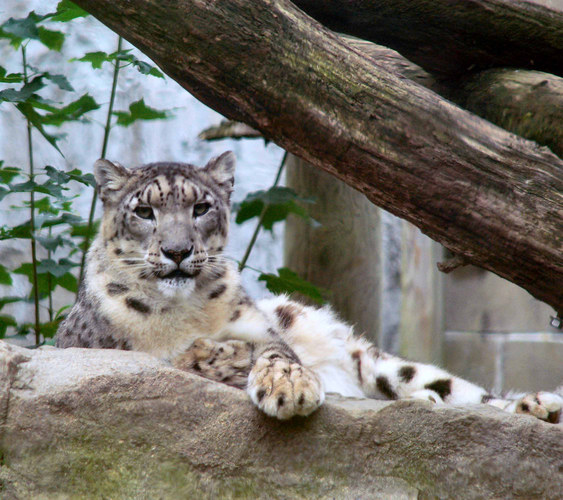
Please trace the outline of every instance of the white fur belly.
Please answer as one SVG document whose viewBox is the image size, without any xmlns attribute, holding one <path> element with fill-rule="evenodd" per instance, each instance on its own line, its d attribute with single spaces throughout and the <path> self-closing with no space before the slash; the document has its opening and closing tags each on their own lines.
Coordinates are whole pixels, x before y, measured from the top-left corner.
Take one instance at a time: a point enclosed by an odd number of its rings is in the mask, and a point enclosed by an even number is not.
<svg viewBox="0 0 563 500">
<path fill-rule="evenodd" d="M 365 395 L 358 382 L 357 376 L 351 375 L 348 371 L 333 365 L 327 365 L 315 368 L 315 372 L 319 375 L 322 381 L 325 392 L 330 393 L 336 393 L 346 397 L 354 397 L 365 398 Z"/>
</svg>

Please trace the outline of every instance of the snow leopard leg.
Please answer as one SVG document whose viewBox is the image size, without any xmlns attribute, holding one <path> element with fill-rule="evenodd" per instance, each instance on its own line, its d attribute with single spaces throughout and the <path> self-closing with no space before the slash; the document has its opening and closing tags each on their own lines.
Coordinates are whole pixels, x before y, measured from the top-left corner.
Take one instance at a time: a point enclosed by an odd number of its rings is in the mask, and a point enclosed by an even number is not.
<svg viewBox="0 0 563 500">
<path fill-rule="evenodd" d="M 242 389 L 246 387 L 249 373 L 254 361 L 254 345 L 248 342 L 234 340 L 219 342 L 205 338 L 197 338 L 187 350 L 173 359 L 173 364 L 176 368 L 196 374 L 203 377 Z"/>
<path fill-rule="evenodd" d="M 561 418 L 561 410 L 563 406 L 563 398 L 555 394 L 544 392 L 532 393 L 517 397 L 496 397 L 481 387 L 453 375 L 442 369 L 432 365 L 410 362 L 377 350 L 374 346 L 366 347 L 366 341 L 359 343 L 357 339 L 351 339 L 351 357 L 356 366 L 358 377 L 366 395 L 373 397 L 383 397 L 387 399 L 403 399 L 408 398 L 425 399 L 435 402 L 443 402 L 455 405 L 486 403 L 512 413 L 527 414 L 552 423 L 558 423 Z"/>
<path fill-rule="evenodd" d="M 307 416 L 315 410 L 324 402 L 324 391 L 319 377 L 311 370 L 302 366 L 294 351 L 280 339 L 260 344 L 236 340 L 220 342 L 205 338 L 199 338 L 182 354 L 174 358 L 173 365 L 177 368 L 242 389 L 246 388 L 253 402 L 268 415 L 281 419 L 287 419 L 297 415 Z"/>
</svg>

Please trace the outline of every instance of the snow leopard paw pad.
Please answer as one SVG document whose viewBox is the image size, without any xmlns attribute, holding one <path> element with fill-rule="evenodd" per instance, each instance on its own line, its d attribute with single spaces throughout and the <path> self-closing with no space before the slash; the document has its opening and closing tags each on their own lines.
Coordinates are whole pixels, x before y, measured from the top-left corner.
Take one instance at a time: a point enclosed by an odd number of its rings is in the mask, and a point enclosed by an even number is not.
<svg viewBox="0 0 563 500">
<path fill-rule="evenodd" d="M 539 419 L 552 423 L 560 423 L 561 419 L 563 404 L 563 398 L 559 395 L 547 392 L 539 392 L 535 393 L 531 393 L 526 395 L 517 402 L 515 413 L 532 415 Z"/>
<path fill-rule="evenodd" d="M 249 373 L 252 363 L 252 345 L 246 342 L 233 340 L 224 342 L 218 342 L 205 338 L 195 339 L 191 346 L 185 352 L 173 359 L 173 364 L 176 368 L 196 374 L 212 380 L 243 389 L 246 387 Z"/>
<path fill-rule="evenodd" d="M 255 404 L 267 415 L 283 420 L 288 419 L 296 415 L 307 416 L 316 410 L 324 402 L 324 391 L 320 379 L 313 371 L 287 359 L 279 357 L 272 359 L 265 357 L 259 357 L 249 375 L 247 391 Z"/>
</svg>

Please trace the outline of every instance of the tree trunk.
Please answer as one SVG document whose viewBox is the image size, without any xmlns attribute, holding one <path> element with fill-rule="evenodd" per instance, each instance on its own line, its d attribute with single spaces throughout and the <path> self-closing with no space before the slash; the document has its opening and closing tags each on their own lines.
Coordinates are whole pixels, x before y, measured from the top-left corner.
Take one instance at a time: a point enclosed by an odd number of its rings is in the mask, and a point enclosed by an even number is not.
<svg viewBox="0 0 563 500">
<path fill-rule="evenodd" d="M 303 278 L 324 289 L 331 291 L 330 302 L 342 318 L 354 325 L 357 333 L 366 333 L 372 340 L 377 341 L 381 311 L 380 274 L 380 237 L 379 210 L 360 193 L 332 176 L 290 154 L 287 163 L 286 183 L 301 195 L 315 198 L 315 203 L 308 207 L 308 213 L 320 224 L 312 224 L 297 217 L 289 218 L 286 223 L 285 234 L 285 264 Z"/>
<path fill-rule="evenodd" d="M 476 71 L 493 67 L 508 67 L 532 69 L 563 76 L 563 13 L 528 1 L 508 0 L 467 0 L 454 2 L 448 0 L 330 0 L 294 0 L 295 4 L 323 24 L 336 31 L 356 36 L 399 51 L 403 56 L 430 72 L 445 77 L 458 77 L 469 71 Z"/>
<path fill-rule="evenodd" d="M 371 201 L 408 220 L 455 253 L 522 286 L 563 313 L 562 212 L 563 162 L 547 149 L 513 135 L 453 105 L 424 88 L 379 67 L 350 48 L 341 39 L 312 20 L 286 0 L 225 0 L 221 2 L 136 0 L 76 0 L 81 5 L 152 58 L 163 70 L 206 104 L 226 116 L 247 123 L 290 152 L 331 173 L 364 193 Z"/>
</svg>

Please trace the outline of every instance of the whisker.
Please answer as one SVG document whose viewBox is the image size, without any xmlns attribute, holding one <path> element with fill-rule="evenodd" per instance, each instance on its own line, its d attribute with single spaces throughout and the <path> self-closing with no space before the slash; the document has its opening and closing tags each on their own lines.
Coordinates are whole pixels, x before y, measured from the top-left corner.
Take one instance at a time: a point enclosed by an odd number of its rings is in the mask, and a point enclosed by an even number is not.
<svg viewBox="0 0 563 500">
<path fill-rule="evenodd" d="M 142 264 L 126 264 L 128 269 L 134 270 L 141 269 L 146 269 L 147 267 L 146 265 Z"/>
</svg>

